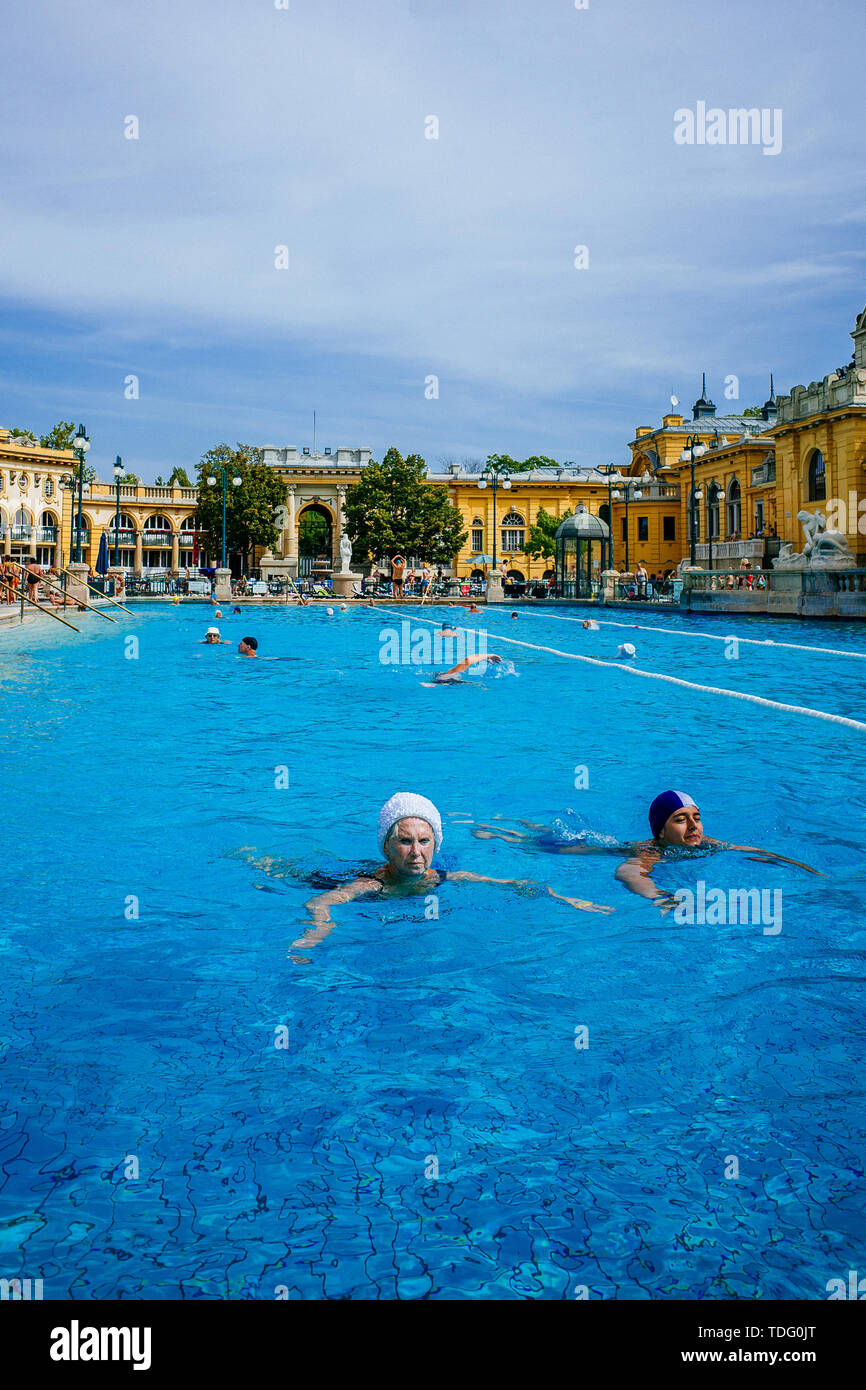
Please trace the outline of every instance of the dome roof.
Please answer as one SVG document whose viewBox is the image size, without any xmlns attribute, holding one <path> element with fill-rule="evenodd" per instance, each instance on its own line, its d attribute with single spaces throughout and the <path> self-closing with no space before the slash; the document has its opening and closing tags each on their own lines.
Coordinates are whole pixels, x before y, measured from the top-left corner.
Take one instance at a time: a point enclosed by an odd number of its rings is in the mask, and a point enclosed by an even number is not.
<svg viewBox="0 0 866 1390">
<path fill-rule="evenodd" d="M 586 510 L 581 510 L 562 521 L 556 532 L 556 540 L 572 537 L 583 539 L 591 539 L 604 540 L 608 539 L 609 531 L 607 524 L 598 517 Z"/>
</svg>

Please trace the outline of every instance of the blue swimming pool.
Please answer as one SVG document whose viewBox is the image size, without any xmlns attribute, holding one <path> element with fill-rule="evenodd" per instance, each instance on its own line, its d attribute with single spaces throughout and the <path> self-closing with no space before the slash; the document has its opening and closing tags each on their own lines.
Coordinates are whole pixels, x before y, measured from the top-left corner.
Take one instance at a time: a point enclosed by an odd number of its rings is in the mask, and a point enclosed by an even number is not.
<svg viewBox="0 0 866 1390">
<path fill-rule="evenodd" d="M 0 944 L 4 1003 L 0 1033 L 0 1276 L 43 1278 L 46 1299 L 574 1299 L 826 1299 L 826 1283 L 864 1265 L 864 748 L 863 729 L 567 659 L 540 647 L 616 661 L 617 644 L 633 641 L 638 669 L 862 720 L 866 633 L 856 626 L 640 615 L 636 628 L 581 629 L 581 609 L 465 615 L 513 665 L 513 674 L 431 690 L 428 665 L 381 663 L 383 629 L 400 629 L 394 611 L 260 608 L 222 621 L 224 637 L 258 636 L 260 661 L 198 643 L 211 616 L 202 606 L 148 605 L 114 625 L 88 614 L 78 636 L 42 623 L 0 635 L 6 837 Z M 657 876 L 663 887 L 782 889 L 783 929 L 772 935 L 753 922 L 681 925 L 625 891 L 613 878 L 617 857 L 549 854 L 536 841 L 476 837 L 482 827 L 588 826 L 624 839 L 646 836 L 646 805 L 667 785 L 694 793 L 709 836 L 768 848 L 821 869 L 824 877 L 730 852 L 668 864 Z M 360 901 L 335 910 L 338 927 L 301 961 L 290 959 L 312 882 L 339 880 L 376 859 L 375 814 L 395 789 L 430 796 L 447 822 L 440 862 L 616 907 L 612 915 L 579 912 L 539 891 L 445 883 L 432 918 L 423 898 Z M 838 649 L 854 656 L 763 645 L 766 641 Z M 249 860 L 277 857 L 277 877 Z"/>
</svg>

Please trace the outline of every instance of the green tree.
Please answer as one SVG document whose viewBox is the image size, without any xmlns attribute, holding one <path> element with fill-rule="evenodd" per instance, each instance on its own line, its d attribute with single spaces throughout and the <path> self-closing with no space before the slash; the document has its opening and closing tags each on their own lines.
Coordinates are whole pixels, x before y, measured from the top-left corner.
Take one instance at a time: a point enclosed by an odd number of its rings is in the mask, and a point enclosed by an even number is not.
<svg viewBox="0 0 866 1390">
<path fill-rule="evenodd" d="M 752 406 L 745 409 L 741 414 L 745 417 L 757 417 L 762 415 L 762 408 L 759 406 Z"/>
<path fill-rule="evenodd" d="M 46 434 L 41 436 L 39 442 L 42 447 L 58 450 L 71 450 L 72 442 L 77 434 L 77 428 L 74 422 L 61 420 Z"/>
<path fill-rule="evenodd" d="M 372 461 L 364 468 L 360 481 L 348 488 L 344 511 L 346 531 L 356 548 L 356 558 L 374 559 L 381 555 L 393 556 L 399 553 L 436 563 L 446 563 L 455 557 L 468 538 L 461 514 L 452 504 L 443 488 L 426 482 L 426 465 L 422 456 L 411 454 L 404 459 L 393 446 L 379 463 Z"/>
<path fill-rule="evenodd" d="M 226 518 L 226 552 L 241 552 L 247 565 L 254 546 L 273 547 L 280 535 L 277 523 L 278 509 L 285 504 L 285 484 L 271 468 L 263 464 L 261 448 L 238 443 L 235 449 L 225 443 L 205 452 L 198 466 L 196 524 L 209 555 L 220 556 L 222 541 L 222 501 L 221 466 L 227 467 Z M 209 475 L 216 478 L 216 485 L 212 487 L 206 482 Z M 231 481 L 237 475 L 242 483 L 235 488 Z"/>
<path fill-rule="evenodd" d="M 188 488 L 193 486 L 186 470 L 180 466 L 175 466 L 168 480 L 168 486 L 176 486 Z"/>
<path fill-rule="evenodd" d="M 504 468 L 513 473 L 527 472 L 541 468 L 556 468 L 560 466 L 556 460 L 546 456 L 531 456 L 522 461 L 518 461 L 506 454 L 490 454 L 487 459 L 487 463 Z"/>
<path fill-rule="evenodd" d="M 559 518 L 552 516 L 543 508 L 539 508 L 535 523 L 530 525 L 523 551 L 533 559 L 555 558 L 556 551 L 555 534 L 561 522 L 573 514 L 573 509 L 569 509 Z"/>
<path fill-rule="evenodd" d="M 138 485 L 141 481 L 138 475 L 129 470 L 125 470 L 120 480 L 122 485 Z"/>
</svg>

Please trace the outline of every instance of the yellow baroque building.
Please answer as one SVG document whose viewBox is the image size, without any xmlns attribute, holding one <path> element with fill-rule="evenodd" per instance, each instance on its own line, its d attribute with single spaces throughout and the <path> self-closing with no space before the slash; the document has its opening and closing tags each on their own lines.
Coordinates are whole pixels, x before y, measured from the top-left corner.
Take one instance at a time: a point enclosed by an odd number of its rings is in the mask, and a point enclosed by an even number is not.
<svg viewBox="0 0 866 1390">
<path fill-rule="evenodd" d="M 797 513 L 822 511 L 829 527 L 843 530 L 859 567 L 866 564 L 866 309 L 851 332 L 855 347 L 850 362 L 807 386 L 797 385 L 786 395 L 774 396 L 771 377 L 770 396 L 757 416 L 719 415 L 703 388 L 690 421 L 675 413 L 664 416 L 660 427 L 639 427 L 631 444 L 630 476 L 676 479 L 680 485 L 676 544 L 644 555 L 646 566 L 667 569 L 681 559 L 690 560 L 693 522 L 695 561 L 700 568 L 735 569 L 745 561 L 769 566 L 786 541 L 801 551 L 804 533 Z M 690 462 L 682 462 L 682 451 L 695 440 L 705 448 L 694 464 L 694 497 Z M 615 511 L 614 529 L 621 518 Z"/>
</svg>

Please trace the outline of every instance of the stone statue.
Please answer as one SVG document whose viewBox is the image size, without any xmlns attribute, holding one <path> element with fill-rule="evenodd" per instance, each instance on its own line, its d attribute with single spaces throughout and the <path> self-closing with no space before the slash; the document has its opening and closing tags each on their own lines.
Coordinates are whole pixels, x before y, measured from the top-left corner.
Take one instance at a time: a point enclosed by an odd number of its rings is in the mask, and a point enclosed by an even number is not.
<svg viewBox="0 0 866 1390">
<path fill-rule="evenodd" d="M 351 570 L 352 548 L 352 544 L 347 534 L 343 532 L 340 538 L 339 545 L 341 560 L 341 573 L 347 573 Z"/>
<path fill-rule="evenodd" d="M 811 512 L 802 509 L 796 514 L 806 536 L 802 554 L 795 553 L 792 542 L 783 542 L 778 556 L 773 561 L 773 567 L 779 569 L 812 569 L 835 570 L 856 568 L 856 559 L 844 534 L 836 529 L 826 530 L 826 518 L 821 511 Z"/>
</svg>

